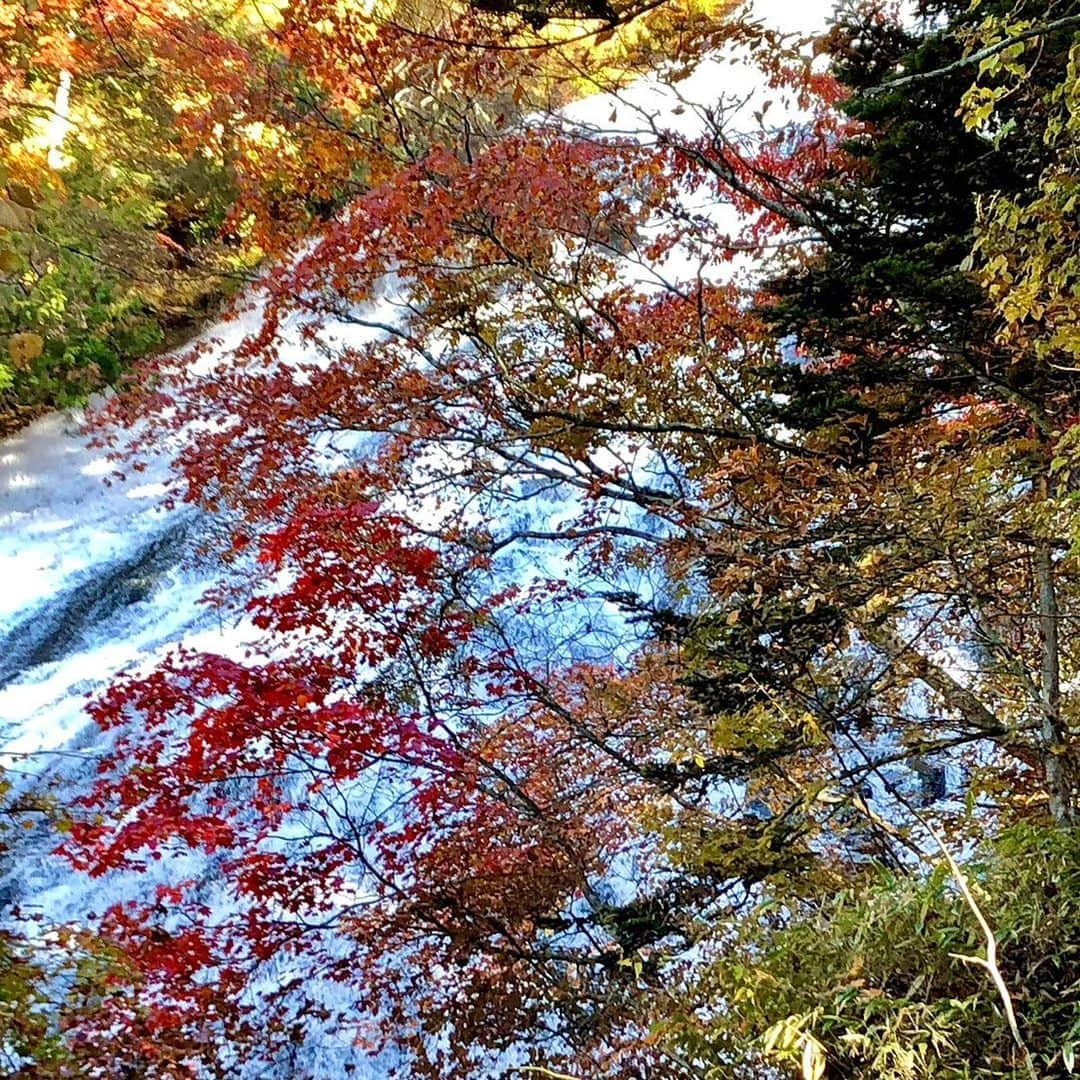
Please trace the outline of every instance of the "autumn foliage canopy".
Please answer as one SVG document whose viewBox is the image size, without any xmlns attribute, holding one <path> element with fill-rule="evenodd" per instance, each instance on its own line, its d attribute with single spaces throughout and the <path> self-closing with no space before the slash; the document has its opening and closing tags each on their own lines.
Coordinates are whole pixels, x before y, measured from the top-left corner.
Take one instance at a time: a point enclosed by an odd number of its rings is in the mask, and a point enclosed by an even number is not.
<svg viewBox="0 0 1080 1080">
<path fill-rule="evenodd" d="M 824 1077 L 1059 1075 L 1071 1061 L 1078 979 L 1072 954 L 1045 961 L 1054 980 L 1020 979 L 1024 955 L 1001 960 L 1017 1024 L 987 972 L 954 957 L 984 947 L 949 854 L 1003 836 L 971 864 L 988 905 L 1010 879 L 993 860 L 1015 858 L 1035 879 L 1022 912 L 994 899 L 1001 925 L 1072 925 L 1055 905 L 1076 809 L 1076 422 L 1080 413 L 1074 348 L 1076 5 L 923 2 L 920 22 L 873 3 L 846 6 L 813 41 L 780 34 L 727 3 L 370 5 L 309 0 L 254 6 L 44 0 L 0 14 L 4 103 L 69 70 L 90 86 L 152 85 L 171 109 L 170 144 L 220 163 L 232 192 L 220 233 L 260 256 L 233 305 L 247 335 L 225 354 L 210 340 L 139 365 L 94 423 L 134 469 L 149 452 L 176 456 L 176 499 L 203 508 L 223 581 L 211 601 L 248 628 L 246 647 L 220 655 L 186 650 L 123 678 L 90 707 L 113 749 L 73 811 L 62 854 L 92 877 L 170 865 L 170 884 L 104 914 L 99 931 L 120 960 L 64 1036 L 85 1076 L 343 1075 L 362 1047 L 405 1076 Z M 339 1046 L 341 1057 L 304 1057 L 313 1042 Z M 1029 960 L 1050 945 L 1023 937 Z"/>
</svg>

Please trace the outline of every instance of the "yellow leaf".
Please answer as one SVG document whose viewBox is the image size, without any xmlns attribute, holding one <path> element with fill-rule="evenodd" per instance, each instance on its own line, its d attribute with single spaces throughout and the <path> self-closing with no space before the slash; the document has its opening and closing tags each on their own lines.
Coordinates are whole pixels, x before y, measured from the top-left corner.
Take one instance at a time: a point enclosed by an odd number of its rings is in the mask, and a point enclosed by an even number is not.
<svg viewBox="0 0 1080 1080">
<path fill-rule="evenodd" d="M 10 338 L 8 347 L 9 355 L 13 363 L 19 366 L 24 366 L 42 354 L 45 340 L 37 333 L 23 332 L 14 335 Z"/>
<path fill-rule="evenodd" d="M 864 611 L 868 614 L 873 616 L 892 606 L 893 602 L 892 598 L 886 593 L 882 592 L 875 595 L 864 605 Z"/>
<path fill-rule="evenodd" d="M 861 557 L 856 564 L 858 568 L 861 572 L 867 573 L 875 571 L 885 560 L 885 554 L 879 549 L 872 549 Z"/>
<path fill-rule="evenodd" d="M 822 1046 L 812 1035 L 807 1035 L 804 1040 L 802 1059 L 802 1074 L 803 1080 L 822 1080 L 825 1073 L 826 1061 Z"/>
</svg>

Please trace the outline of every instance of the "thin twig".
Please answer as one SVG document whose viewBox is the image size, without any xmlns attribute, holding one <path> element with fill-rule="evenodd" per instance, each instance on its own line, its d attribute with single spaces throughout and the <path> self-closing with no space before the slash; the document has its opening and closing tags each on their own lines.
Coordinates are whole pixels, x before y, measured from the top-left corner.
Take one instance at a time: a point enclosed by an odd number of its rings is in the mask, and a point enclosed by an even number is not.
<svg viewBox="0 0 1080 1080">
<path fill-rule="evenodd" d="M 948 866 L 953 879 L 982 931 L 986 942 L 986 957 L 955 953 L 949 953 L 951 957 L 984 969 L 991 979 L 999 995 L 1013 1040 L 1024 1057 L 1026 1067 L 1031 1080 L 1039 1080 L 1031 1053 L 1020 1032 L 1011 995 L 1002 975 L 998 961 L 998 947 L 995 934 L 972 893 L 966 877 L 939 832 L 929 821 L 922 818 L 921 822 L 936 842 Z"/>
<path fill-rule="evenodd" d="M 569 1074 L 552 1070 L 542 1066 L 519 1066 L 518 1071 L 522 1073 L 535 1073 L 556 1080 L 577 1080 L 579 1079 Z"/>
</svg>

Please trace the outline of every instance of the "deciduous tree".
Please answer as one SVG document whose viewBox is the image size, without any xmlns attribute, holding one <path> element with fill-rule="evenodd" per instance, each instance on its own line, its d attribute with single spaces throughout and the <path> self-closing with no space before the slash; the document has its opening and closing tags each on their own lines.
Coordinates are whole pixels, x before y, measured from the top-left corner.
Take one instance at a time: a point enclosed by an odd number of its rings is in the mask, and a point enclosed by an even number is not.
<svg viewBox="0 0 1080 1080">
<path fill-rule="evenodd" d="M 340 1029 L 404 1047 L 411 1075 L 493 1075 L 523 1064 L 615 1076 L 703 1076 L 711 1066 L 760 1071 L 764 1059 L 809 1070 L 880 1059 L 806 1006 L 795 1023 L 775 1000 L 756 1014 L 773 1032 L 724 1028 L 743 1021 L 706 960 L 729 955 L 738 921 L 797 937 L 809 914 L 845 919 L 826 899 L 883 863 L 902 876 L 996 820 L 1068 826 L 1074 814 L 1073 646 L 1062 630 L 1075 604 L 1067 434 L 1076 413 L 1073 373 L 1043 357 L 984 288 L 970 253 L 991 248 L 990 206 L 1036 206 L 1059 150 L 1042 138 L 1068 80 L 1068 41 L 1048 34 L 1029 82 L 994 101 L 999 127 L 983 131 L 957 114 L 973 74 L 959 59 L 991 12 L 925 4 L 937 21 L 912 29 L 870 5 L 847 13 L 810 54 L 731 14 L 675 5 L 623 12 L 565 35 L 466 9 L 433 27 L 391 20 L 373 30 L 352 8 L 308 2 L 286 13 L 274 42 L 302 72 L 311 110 L 290 116 L 288 152 L 323 153 L 336 191 L 363 166 L 357 197 L 265 275 L 260 326 L 226 363 L 205 355 L 151 364 L 105 418 L 141 426 L 145 443 L 176 445 L 180 496 L 221 513 L 232 570 L 217 600 L 244 608 L 262 636 L 242 658 L 179 652 L 159 669 L 120 681 L 94 710 L 118 740 L 67 851 L 94 874 L 202 850 L 225 877 L 236 904 L 218 916 L 203 909 L 197 881 L 108 919 L 142 974 L 130 1016 L 153 1031 L 162 1075 L 193 1053 L 224 1068 L 222 1052 L 272 1059 L 315 1018 L 318 978 L 350 988 Z M 779 125 L 684 95 L 680 78 L 702 50 L 738 47 L 800 115 Z M 585 80 L 615 93 L 615 119 L 634 132 L 602 136 L 543 111 Z M 668 120 L 621 88 L 612 60 L 657 66 L 678 107 Z M 242 173 L 254 228 L 270 246 L 273 184 L 289 158 L 284 151 Z M 192 109 L 184 125 L 206 131 L 235 97 Z M 744 980 L 768 979 L 750 932 Z M 1002 1027 L 1003 1068 L 1021 1067 L 1020 1047 Z M 1014 986 L 1022 1036 L 1029 1031 L 1023 988 Z M 1034 1046 L 1045 1065 L 1064 1051 Z"/>
</svg>

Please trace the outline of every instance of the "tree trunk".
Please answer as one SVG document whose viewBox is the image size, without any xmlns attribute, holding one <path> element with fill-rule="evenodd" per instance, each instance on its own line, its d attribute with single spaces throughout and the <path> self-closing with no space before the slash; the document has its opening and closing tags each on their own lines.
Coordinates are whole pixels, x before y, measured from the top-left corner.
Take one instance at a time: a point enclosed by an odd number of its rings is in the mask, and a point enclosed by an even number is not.
<svg viewBox="0 0 1080 1080">
<path fill-rule="evenodd" d="M 1060 680 L 1059 611 L 1054 577 L 1052 544 L 1048 541 L 1040 541 L 1035 551 L 1035 568 L 1038 591 L 1038 613 L 1042 651 L 1040 727 L 1045 773 L 1051 813 L 1055 823 L 1062 826 L 1072 824 L 1073 818 L 1072 796 L 1066 757 L 1067 743 L 1062 727 L 1060 712 Z"/>
</svg>

